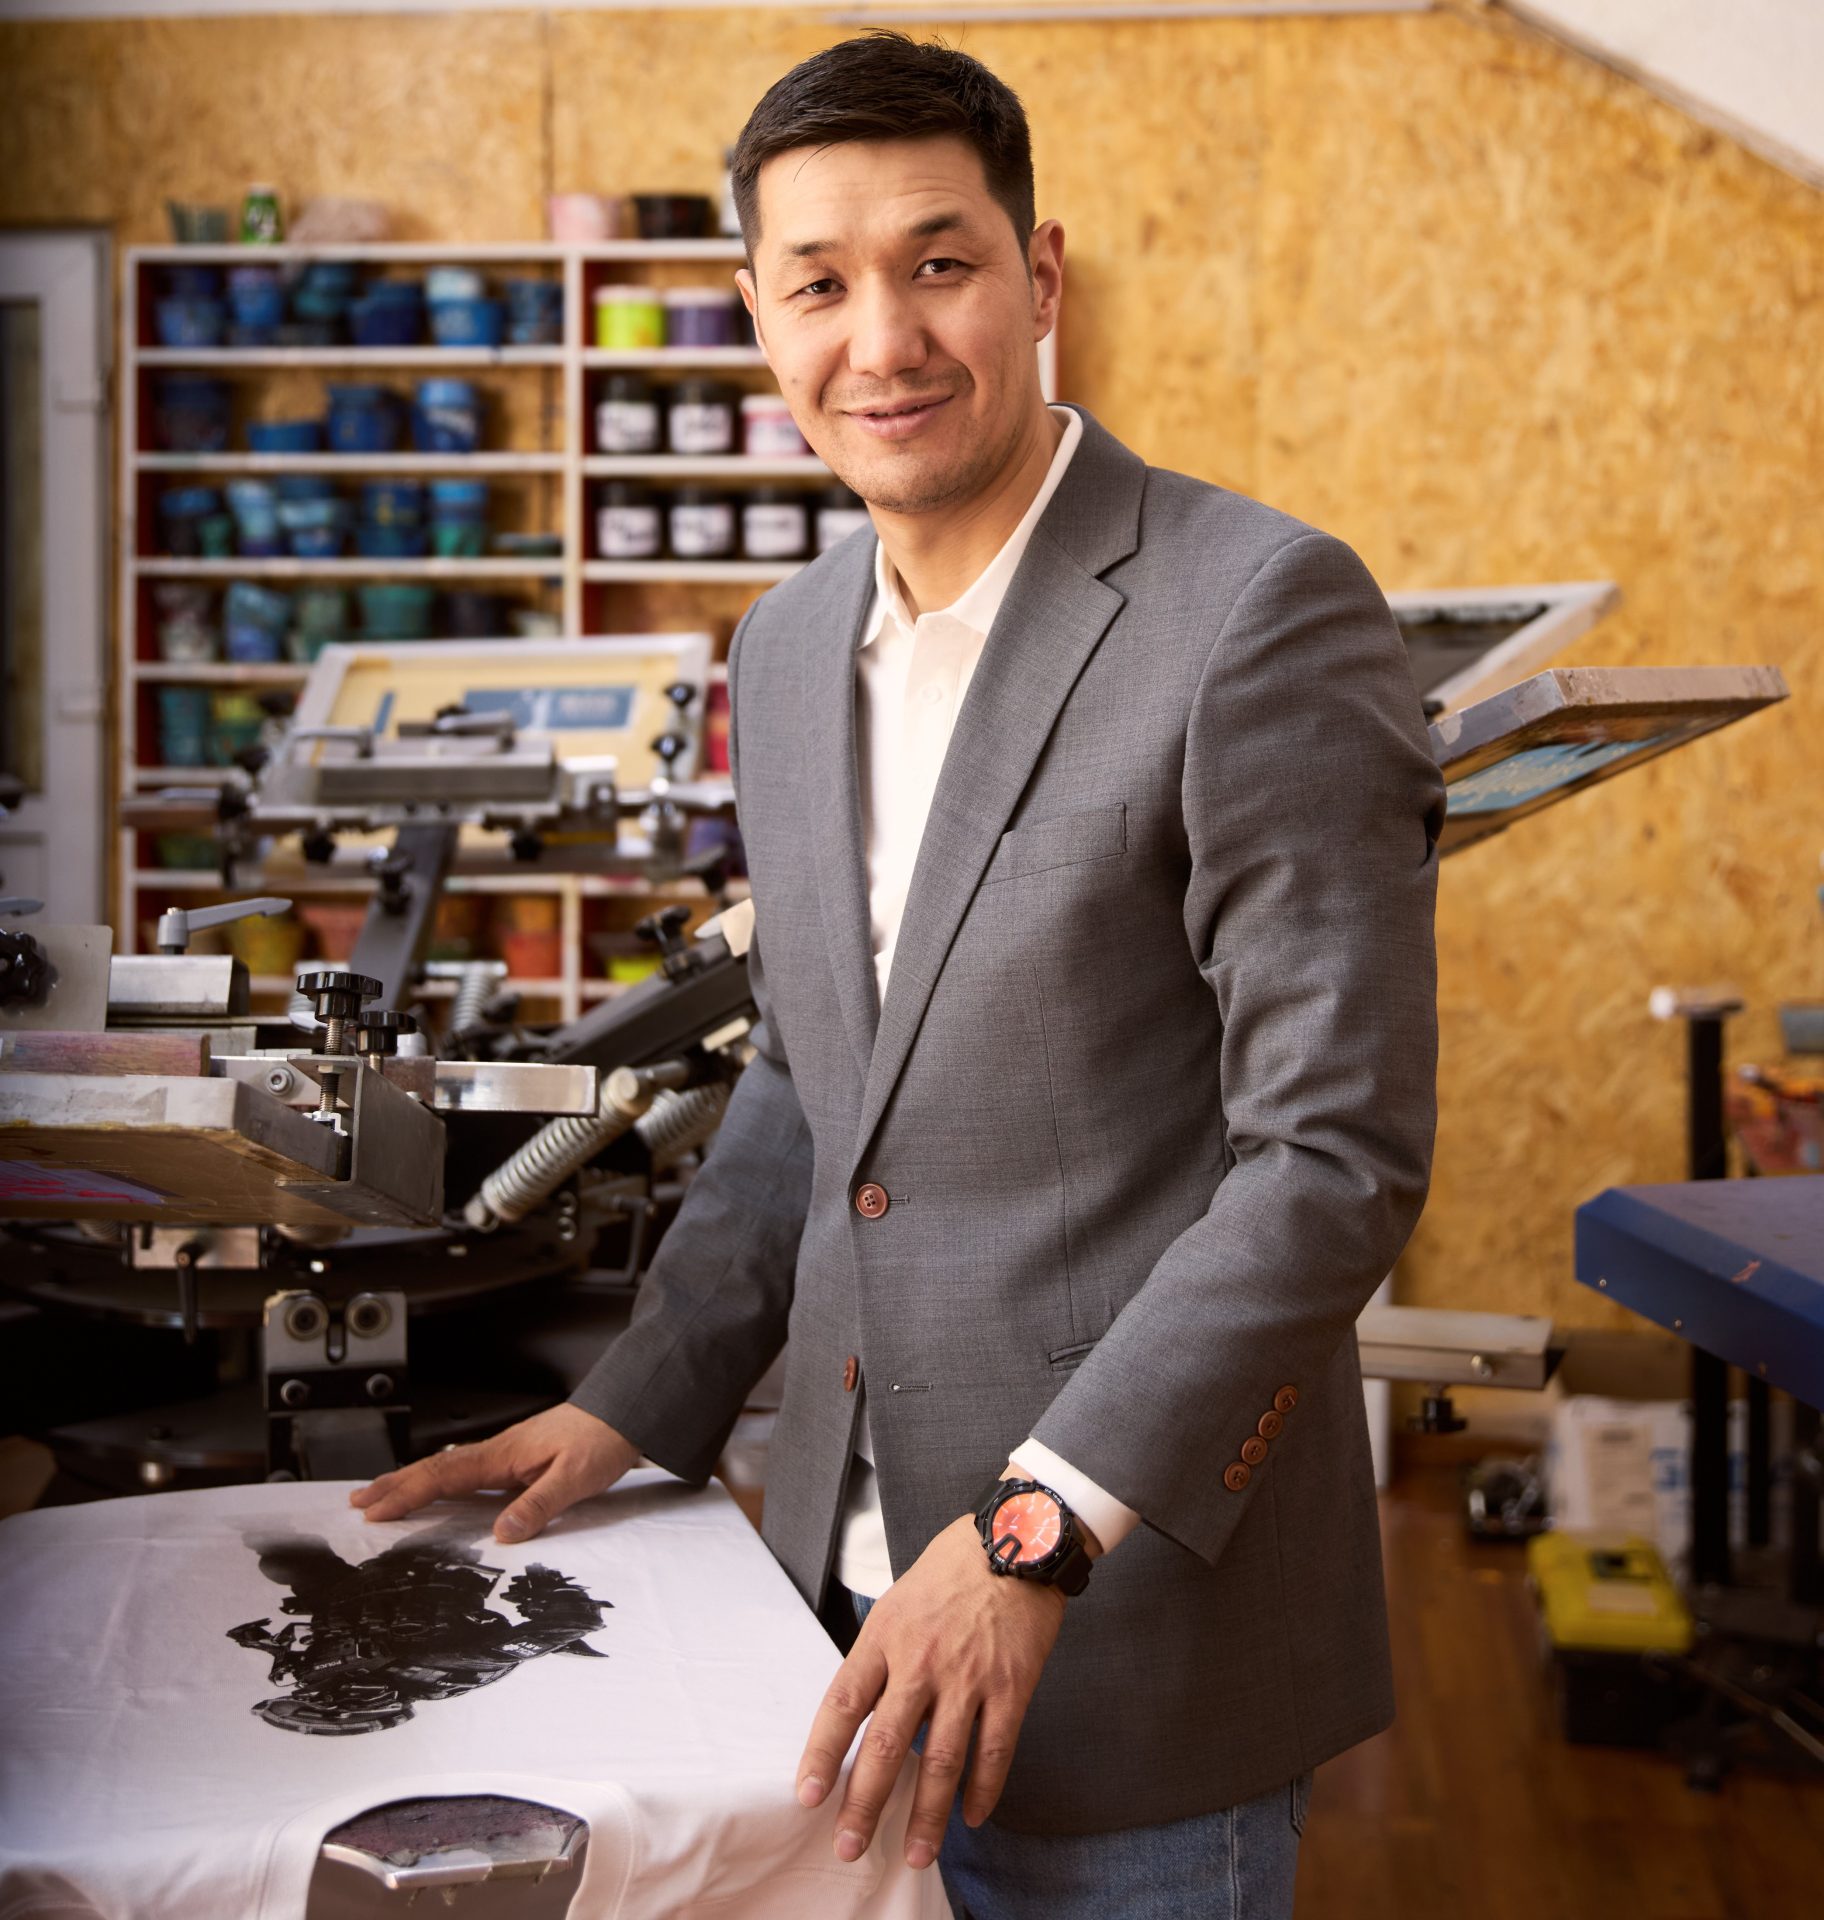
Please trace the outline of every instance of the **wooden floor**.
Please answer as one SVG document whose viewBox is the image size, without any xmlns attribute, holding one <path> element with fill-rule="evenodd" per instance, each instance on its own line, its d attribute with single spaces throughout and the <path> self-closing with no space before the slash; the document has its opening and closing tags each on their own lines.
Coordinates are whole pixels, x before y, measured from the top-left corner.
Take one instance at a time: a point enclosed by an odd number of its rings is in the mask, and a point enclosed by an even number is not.
<svg viewBox="0 0 1824 1920">
<path fill-rule="evenodd" d="M 1679 1763 L 1650 1754 L 1567 1745 L 1560 1736 L 1518 1548 L 1470 1543 L 1462 1524 L 1453 1467 L 1409 1469 L 1383 1505 L 1383 1531 L 1400 1717 L 1392 1730 L 1319 1770 L 1298 1873 L 1297 1920 L 1824 1920 L 1824 1786 L 1737 1771 L 1714 1796 L 1690 1791 Z"/>
</svg>

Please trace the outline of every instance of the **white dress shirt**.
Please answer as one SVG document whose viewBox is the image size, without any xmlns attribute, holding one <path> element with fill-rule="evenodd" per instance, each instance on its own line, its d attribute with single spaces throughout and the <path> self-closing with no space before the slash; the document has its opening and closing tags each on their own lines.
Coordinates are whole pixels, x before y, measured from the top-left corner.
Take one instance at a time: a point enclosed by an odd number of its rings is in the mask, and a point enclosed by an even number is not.
<svg viewBox="0 0 1824 1920">
<path fill-rule="evenodd" d="M 1009 539 L 973 584 L 948 607 L 911 618 L 883 545 L 876 544 L 876 594 L 857 651 L 857 734 L 873 953 L 878 995 L 883 1005 L 899 928 L 933 794 L 956 721 L 984 644 L 1034 529 L 1060 483 L 1082 437 L 1081 418 L 1069 408 L 1050 409 L 1064 429 L 1043 483 Z M 836 1563 L 836 1577 L 855 1593 L 877 1599 L 893 1582 L 864 1403 Z M 1041 1443 L 1029 1438 L 1012 1455 L 1012 1463 L 1059 1494 L 1109 1551 L 1137 1525 L 1141 1517 Z M 1003 1463 L 984 1462 L 984 1483 Z"/>
</svg>

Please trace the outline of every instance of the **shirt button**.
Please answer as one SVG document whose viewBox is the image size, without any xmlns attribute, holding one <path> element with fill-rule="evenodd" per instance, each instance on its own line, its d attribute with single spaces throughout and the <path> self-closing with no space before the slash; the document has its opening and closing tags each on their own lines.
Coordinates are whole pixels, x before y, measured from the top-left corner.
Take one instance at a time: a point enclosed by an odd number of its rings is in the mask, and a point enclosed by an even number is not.
<svg viewBox="0 0 1824 1920">
<path fill-rule="evenodd" d="M 1250 1436 L 1242 1445 L 1240 1449 L 1242 1460 L 1250 1466 L 1257 1466 L 1267 1457 L 1268 1445 L 1265 1440 L 1257 1436 Z"/>
<path fill-rule="evenodd" d="M 924 703 L 931 706 L 935 706 L 943 701 L 945 697 L 944 689 L 938 684 L 932 683 L 925 686 L 920 696 Z"/>
<path fill-rule="evenodd" d="M 843 1374 L 843 1390 L 847 1393 L 852 1393 L 856 1387 L 859 1375 L 859 1366 L 858 1357 L 852 1354 L 845 1359 Z"/>
<path fill-rule="evenodd" d="M 1262 1414 L 1257 1424 L 1257 1432 L 1262 1439 L 1270 1442 L 1282 1432 L 1284 1427 L 1284 1418 L 1276 1411 L 1270 1410 Z"/>
<path fill-rule="evenodd" d="M 1282 1415 L 1289 1414 L 1298 1404 L 1299 1395 L 1295 1387 L 1288 1385 L 1278 1390 L 1273 1401 L 1274 1409 Z"/>
<path fill-rule="evenodd" d="M 1251 1478 L 1251 1469 L 1241 1461 L 1234 1461 L 1226 1468 L 1223 1477 L 1225 1486 L 1231 1491 L 1238 1493 L 1245 1489 Z"/>
<path fill-rule="evenodd" d="M 886 1189 L 875 1183 L 870 1182 L 862 1185 L 856 1192 L 855 1205 L 858 1212 L 868 1219 L 878 1219 L 889 1209 L 890 1201 Z"/>
</svg>

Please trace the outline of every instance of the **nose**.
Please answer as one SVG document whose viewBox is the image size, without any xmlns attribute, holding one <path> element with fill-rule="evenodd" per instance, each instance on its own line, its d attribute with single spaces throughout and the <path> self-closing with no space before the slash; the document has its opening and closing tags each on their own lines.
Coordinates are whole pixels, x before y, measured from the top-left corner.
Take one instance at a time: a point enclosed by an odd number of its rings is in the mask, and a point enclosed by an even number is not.
<svg viewBox="0 0 1824 1920">
<path fill-rule="evenodd" d="M 922 367 L 929 357 L 929 346 L 911 294 L 887 276 L 869 275 L 852 294 L 849 304 L 848 366 L 852 375 L 885 384 Z"/>
</svg>

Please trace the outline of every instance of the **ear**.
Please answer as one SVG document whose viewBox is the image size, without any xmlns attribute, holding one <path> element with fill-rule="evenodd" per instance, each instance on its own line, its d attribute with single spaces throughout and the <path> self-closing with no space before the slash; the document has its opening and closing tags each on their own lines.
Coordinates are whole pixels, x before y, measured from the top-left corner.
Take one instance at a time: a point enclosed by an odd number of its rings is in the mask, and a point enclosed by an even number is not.
<svg viewBox="0 0 1824 1920">
<path fill-rule="evenodd" d="M 749 314 L 755 318 L 758 324 L 757 301 L 757 288 L 751 268 L 744 266 L 737 270 L 734 277 L 739 291 Z"/>
<path fill-rule="evenodd" d="M 1039 341 L 1051 333 L 1057 323 L 1062 294 L 1065 238 L 1061 223 L 1053 218 L 1035 228 L 1028 248 L 1028 265 L 1033 297 L 1034 338 Z"/>
</svg>

